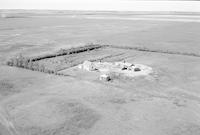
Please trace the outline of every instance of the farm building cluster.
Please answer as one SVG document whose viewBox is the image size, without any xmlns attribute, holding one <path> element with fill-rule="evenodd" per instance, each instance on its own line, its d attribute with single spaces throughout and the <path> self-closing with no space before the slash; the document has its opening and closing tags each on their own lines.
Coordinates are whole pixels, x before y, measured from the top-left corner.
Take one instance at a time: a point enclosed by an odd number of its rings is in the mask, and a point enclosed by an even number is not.
<svg viewBox="0 0 200 135">
<path fill-rule="evenodd" d="M 78 68 L 84 70 L 91 72 L 99 72 L 101 73 L 100 78 L 100 80 L 104 80 L 107 81 L 111 80 L 113 75 L 120 75 L 130 77 L 142 76 L 149 75 L 151 72 L 152 74 L 152 68 L 145 65 L 139 64 L 134 64 L 126 62 L 96 62 L 84 61 L 83 64 L 78 65 Z"/>
</svg>

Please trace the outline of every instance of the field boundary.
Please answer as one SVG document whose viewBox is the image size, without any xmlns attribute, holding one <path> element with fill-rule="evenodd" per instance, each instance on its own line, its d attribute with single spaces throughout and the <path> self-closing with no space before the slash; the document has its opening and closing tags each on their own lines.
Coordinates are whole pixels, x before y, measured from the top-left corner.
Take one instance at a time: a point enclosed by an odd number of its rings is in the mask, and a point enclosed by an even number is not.
<svg viewBox="0 0 200 135">
<path fill-rule="evenodd" d="M 145 52 L 151 52 L 158 53 L 171 54 L 180 55 L 191 56 L 196 57 L 200 57 L 200 54 L 185 52 L 180 52 L 167 50 L 163 50 L 151 49 L 144 47 L 134 47 L 126 46 L 122 47 L 122 46 L 109 45 L 109 47 L 122 49 L 133 50 Z"/>
</svg>

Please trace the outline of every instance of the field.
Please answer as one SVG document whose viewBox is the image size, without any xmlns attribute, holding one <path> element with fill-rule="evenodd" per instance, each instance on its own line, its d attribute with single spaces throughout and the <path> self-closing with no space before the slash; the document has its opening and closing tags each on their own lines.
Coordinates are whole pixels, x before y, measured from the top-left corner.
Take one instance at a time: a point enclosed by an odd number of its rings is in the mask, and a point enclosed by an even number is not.
<svg viewBox="0 0 200 135">
<path fill-rule="evenodd" d="M 189 13 L 151 13 L 107 12 L 43 11 L 11 11 L 1 10 L 0 14 L 7 14 L 7 17 L 3 16 L 0 20 L 0 135 L 114 135 L 200 135 L 200 130 L 200 38 L 200 15 Z M 148 76 L 130 79 L 124 78 L 118 78 L 109 82 L 104 82 L 100 81 L 97 74 L 78 70 L 76 66 L 86 60 L 107 62 L 122 61 L 144 64 L 152 67 L 154 73 Z M 22 56 L 28 58 L 39 58 L 45 56 L 51 56 L 70 49 L 77 53 L 69 53 L 53 57 L 48 57 L 34 61 L 54 72 L 34 71 L 13 66 L 6 65 L 7 61 L 18 56 Z M 99 45 L 104 47 L 93 49 L 88 49 L 85 51 L 77 51 L 77 47 L 88 45 Z"/>
</svg>

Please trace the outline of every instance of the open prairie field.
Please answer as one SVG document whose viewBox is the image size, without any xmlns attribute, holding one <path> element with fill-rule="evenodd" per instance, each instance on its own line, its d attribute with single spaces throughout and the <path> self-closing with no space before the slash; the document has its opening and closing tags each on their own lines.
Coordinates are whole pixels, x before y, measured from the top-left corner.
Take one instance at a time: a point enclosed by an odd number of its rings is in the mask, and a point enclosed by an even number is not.
<svg viewBox="0 0 200 135">
<path fill-rule="evenodd" d="M 114 12 L 42 11 L 12 11 L 2 10 L 0 13 L 4 15 L 0 19 L 0 129 L 0 135 L 200 135 L 200 37 L 200 14 L 182 13 L 148 13 Z M 121 77 L 117 77 L 107 82 L 99 80 L 99 72 L 91 72 L 80 70 L 77 66 L 87 60 L 94 62 L 120 62 L 124 61 L 135 64 L 143 64 L 152 68 L 153 72 L 150 75 L 131 78 Z M 5 65 L 8 60 L 19 57 L 28 58 L 27 63 L 34 65 L 33 68 L 22 64 L 18 67 Z"/>
</svg>

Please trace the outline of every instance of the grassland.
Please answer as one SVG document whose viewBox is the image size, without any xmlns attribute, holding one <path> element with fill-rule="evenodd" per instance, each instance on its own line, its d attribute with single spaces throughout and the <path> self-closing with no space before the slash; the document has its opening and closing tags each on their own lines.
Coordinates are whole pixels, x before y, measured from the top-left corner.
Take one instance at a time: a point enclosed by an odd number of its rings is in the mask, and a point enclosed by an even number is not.
<svg viewBox="0 0 200 135">
<path fill-rule="evenodd" d="M 51 134 L 58 135 L 130 135 L 200 135 L 200 82 L 199 84 L 200 76 L 200 45 L 200 31 L 199 14 L 183 13 L 155 13 L 141 14 L 112 12 L 112 13 L 81 12 L 65 11 L 61 12 L 53 11 L 23 11 L 23 15 L 18 9 L 7 18 L 0 18 L 0 126 L 0 134 L 5 135 L 47 135 Z M 154 74 L 144 77 L 135 78 L 131 80 L 119 79 L 109 82 L 101 82 L 95 74 L 77 70 L 74 66 L 85 60 L 120 61 L 126 60 L 131 63 L 138 63 L 147 65 L 153 68 Z M 20 58 L 18 62 L 21 67 L 27 62 L 28 67 L 31 61 L 52 69 L 67 76 L 58 76 L 41 72 L 29 70 L 25 68 L 18 68 L 14 66 L 7 66 L 6 62 L 13 58 Z M 95 44 L 108 46 L 92 50 L 79 47 L 91 42 L 96 43 L 91 46 L 95 48 Z"/>
</svg>

